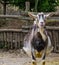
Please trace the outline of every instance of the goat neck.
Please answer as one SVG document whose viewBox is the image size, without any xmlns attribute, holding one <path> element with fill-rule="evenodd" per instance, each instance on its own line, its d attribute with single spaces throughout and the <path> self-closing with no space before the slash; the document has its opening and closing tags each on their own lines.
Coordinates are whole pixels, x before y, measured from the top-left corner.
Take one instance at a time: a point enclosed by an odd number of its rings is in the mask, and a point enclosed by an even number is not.
<svg viewBox="0 0 59 65">
<path fill-rule="evenodd" d="M 39 30 L 38 28 L 38 32 L 40 32 L 40 34 L 41 34 L 44 41 L 46 41 L 47 37 L 46 33 L 44 28 L 40 28 Z"/>
</svg>

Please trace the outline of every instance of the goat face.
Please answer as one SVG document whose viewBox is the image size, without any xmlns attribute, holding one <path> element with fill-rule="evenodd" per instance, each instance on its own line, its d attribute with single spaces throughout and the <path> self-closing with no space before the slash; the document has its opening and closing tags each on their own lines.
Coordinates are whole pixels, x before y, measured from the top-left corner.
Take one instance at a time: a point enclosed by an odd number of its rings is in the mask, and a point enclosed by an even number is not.
<svg viewBox="0 0 59 65">
<path fill-rule="evenodd" d="M 38 13 L 37 16 L 37 24 L 39 28 L 46 26 L 45 25 L 45 18 L 44 13 Z"/>
<path fill-rule="evenodd" d="M 34 24 L 38 24 L 36 25 L 40 28 L 45 27 L 45 21 L 48 16 L 52 14 L 51 13 L 47 14 L 45 14 L 42 12 L 40 13 L 36 14 L 38 15 L 31 14 L 33 13 L 28 13 L 31 18 L 35 19 Z"/>
</svg>

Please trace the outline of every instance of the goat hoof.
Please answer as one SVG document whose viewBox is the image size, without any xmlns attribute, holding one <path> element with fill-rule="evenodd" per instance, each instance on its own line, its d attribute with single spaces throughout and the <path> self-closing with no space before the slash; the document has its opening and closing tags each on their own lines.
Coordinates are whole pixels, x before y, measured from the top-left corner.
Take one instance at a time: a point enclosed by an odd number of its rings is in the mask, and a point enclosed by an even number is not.
<svg viewBox="0 0 59 65">
<path fill-rule="evenodd" d="M 32 62 L 32 65 L 37 65 L 36 62 Z"/>
<path fill-rule="evenodd" d="M 44 61 L 42 65 L 45 65 L 45 63 Z"/>
</svg>

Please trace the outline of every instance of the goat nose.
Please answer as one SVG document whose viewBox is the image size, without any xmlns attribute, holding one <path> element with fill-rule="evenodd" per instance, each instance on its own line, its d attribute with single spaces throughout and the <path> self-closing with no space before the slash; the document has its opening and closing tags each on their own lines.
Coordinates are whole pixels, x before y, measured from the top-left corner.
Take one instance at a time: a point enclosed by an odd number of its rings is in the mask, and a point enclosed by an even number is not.
<svg viewBox="0 0 59 65">
<path fill-rule="evenodd" d="M 43 23 L 42 21 L 41 23 Z"/>
<path fill-rule="evenodd" d="M 42 24 L 44 24 L 44 22 L 39 22 Z"/>
<path fill-rule="evenodd" d="M 43 22 L 40 23 L 42 27 L 43 26 L 46 24 Z"/>
</svg>

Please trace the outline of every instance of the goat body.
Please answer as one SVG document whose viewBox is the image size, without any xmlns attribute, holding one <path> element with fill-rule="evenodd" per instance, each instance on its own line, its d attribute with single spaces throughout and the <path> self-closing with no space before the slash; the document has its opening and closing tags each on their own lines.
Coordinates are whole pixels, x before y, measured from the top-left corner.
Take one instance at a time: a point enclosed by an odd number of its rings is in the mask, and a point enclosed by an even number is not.
<svg viewBox="0 0 59 65">
<path fill-rule="evenodd" d="M 42 39 L 42 34 L 41 36 L 40 32 L 37 32 L 37 33 L 33 38 L 31 42 L 32 47 L 39 52 L 41 52 L 41 51 L 45 49 L 43 48 L 45 48 L 47 44 L 45 43 L 47 42 Z"/>
<path fill-rule="evenodd" d="M 23 48 L 24 50 L 28 55 L 31 56 L 33 61 L 32 63 L 33 65 L 36 65 L 36 58 L 38 56 L 39 58 L 42 58 L 42 60 L 45 60 L 46 55 L 47 51 L 51 52 L 52 49 L 51 49 L 52 48 L 51 41 L 49 35 L 47 34 L 47 32 L 45 32 L 47 30 L 44 28 L 45 27 L 45 18 L 50 15 L 49 14 L 48 15 L 44 15 L 44 13 L 39 13 L 37 15 L 34 15 L 30 13 L 30 16 L 33 17 L 35 20 L 34 20 L 34 24 L 33 25 L 34 27 L 32 29 L 31 33 L 28 34 L 27 36 L 25 37 L 25 39 L 24 39 L 24 46 Z M 43 62 L 43 65 L 45 65 L 45 61 Z M 36 55 L 36 54 L 38 54 Z M 43 52 L 42 51 L 43 51 Z M 41 52 L 42 52 L 42 53 Z"/>
</svg>

